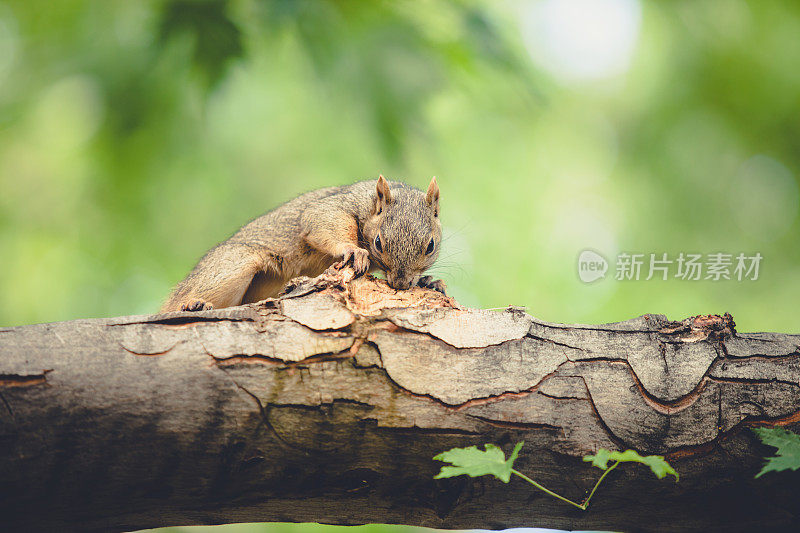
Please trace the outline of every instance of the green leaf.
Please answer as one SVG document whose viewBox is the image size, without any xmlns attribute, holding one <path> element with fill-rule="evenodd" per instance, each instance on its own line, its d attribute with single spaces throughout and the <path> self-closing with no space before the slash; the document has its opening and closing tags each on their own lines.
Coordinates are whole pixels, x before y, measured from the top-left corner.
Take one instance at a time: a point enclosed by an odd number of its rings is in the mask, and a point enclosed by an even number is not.
<svg viewBox="0 0 800 533">
<path fill-rule="evenodd" d="M 462 475 L 468 475 L 473 478 L 485 475 L 492 475 L 504 482 L 509 482 L 514 463 L 524 442 L 518 442 L 514 448 L 508 460 L 506 460 L 502 449 L 492 444 L 485 444 L 485 451 L 480 450 L 475 446 L 464 448 L 456 448 L 440 453 L 432 459 L 450 463 L 454 466 L 443 466 L 434 479 L 447 478 Z"/>
<path fill-rule="evenodd" d="M 582 457 L 585 462 L 591 462 L 593 466 L 606 470 L 608 467 L 608 461 L 623 462 L 637 462 L 649 466 L 653 473 L 660 479 L 664 478 L 668 474 L 675 476 L 677 482 L 679 475 L 662 456 L 652 455 L 644 457 L 633 450 L 628 449 L 623 452 L 612 451 L 602 448 L 594 455 L 589 455 Z"/>
<path fill-rule="evenodd" d="M 800 466 L 800 435 L 788 431 L 781 427 L 765 428 L 753 428 L 753 430 L 764 444 L 778 448 L 775 456 L 767 458 L 767 461 L 762 469 L 755 477 L 755 479 L 770 471 L 797 470 Z"/>
<path fill-rule="evenodd" d="M 193 41 L 192 61 L 204 75 L 208 84 L 213 85 L 221 79 L 229 61 L 243 57 L 243 36 L 241 31 L 227 13 L 229 3 L 225 0 L 208 0 L 200 2 L 193 0 L 173 0 L 166 3 L 160 29 L 160 39 L 162 44 L 181 34 L 189 34 Z"/>
</svg>

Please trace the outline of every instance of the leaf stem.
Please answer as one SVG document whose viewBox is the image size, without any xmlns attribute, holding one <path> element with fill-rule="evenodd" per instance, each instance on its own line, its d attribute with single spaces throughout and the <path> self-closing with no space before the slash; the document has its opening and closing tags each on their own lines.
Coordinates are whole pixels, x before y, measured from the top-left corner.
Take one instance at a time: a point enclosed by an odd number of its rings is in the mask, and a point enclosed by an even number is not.
<svg viewBox="0 0 800 533">
<path fill-rule="evenodd" d="M 618 466 L 619 461 L 617 461 L 607 469 L 605 471 L 598 480 L 588 496 L 582 504 L 584 510 L 587 508 L 592 497 L 599 486 L 604 479 L 612 470 Z"/>
<path fill-rule="evenodd" d="M 603 473 L 594 486 L 586 499 L 580 504 L 566 498 L 548 489 L 539 483 L 519 472 L 511 468 L 512 473 L 518 476 L 544 492 L 564 502 L 583 510 L 587 509 L 590 501 L 601 483 L 610 472 L 618 466 L 619 460 L 613 464 Z"/>
<path fill-rule="evenodd" d="M 586 509 L 585 505 L 579 504 L 568 499 L 548 489 L 542 485 L 514 469 L 511 469 L 511 472 L 516 475 L 548 494 L 558 499 L 570 504 L 583 510 Z"/>
</svg>

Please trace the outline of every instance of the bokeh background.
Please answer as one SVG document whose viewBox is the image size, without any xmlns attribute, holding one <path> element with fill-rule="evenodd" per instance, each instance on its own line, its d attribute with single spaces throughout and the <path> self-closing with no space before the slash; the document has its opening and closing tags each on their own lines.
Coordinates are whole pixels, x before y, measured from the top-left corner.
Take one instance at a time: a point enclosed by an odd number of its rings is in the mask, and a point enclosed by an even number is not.
<svg viewBox="0 0 800 533">
<path fill-rule="evenodd" d="M 798 219 L 798 177 L 800 173 L 800 3 L 775 0 L 680 0 L 659 3 L 633 0 L 372 1 L 342 0 L 77 1 L 34 2 L 0 0 L 0 325 L 155 312 L 172 287 L 206 250 L 255 216 L 306 190 L 384 175 L 424 187 L 434 174 L 440 182 L 446 239 L 440 265 L 435 269 L 462 303 L 476 307 L 527 306 L 531 314 L 550 321 L 600 323 L 657 311 L 675 319 L 701 313 L 732 312 L 741 331 L 800 331 L 800 223 Z M 592 249 L 612 261 L 618 253 L 759 253 L 763 256 L 758 281 L 614 280 L 613 266 L 606 278 L 587 285 L 578 278 L 576 262 L 581 250 Z M 295 532 L 306 526 L 237 526 L 242 531 Z"/>
<path fill-rule="evenodd" d="M 655 312 L 677 319 L 696 314 L 731 311 L 741 331 L 799 331 L 800 261 L 798 207 L 800 164 L 800 6 L 797 2 L 722 0 L 651 2 L 633 0 L 373 1 L 341 0 L 77 1 L 37 2 L 0 0 L 0 325 L 155 312 L 172 287 L 206 250 L 255 216 L 306 190 L 384 175 L 424 187 L 434 174 L 440 182 L 446 239 L 438 273 L 462 303 L 477 307 L 526 306 L 532 315 L 551 321 L 599 323 Z M 619 253 L 762 253 L 758 281 L 614 281 L 613 259 Z M 587 285 L 576 275 L 577 254 L 588 247 L 613 262 L 607 278 Z"/>
</svg>

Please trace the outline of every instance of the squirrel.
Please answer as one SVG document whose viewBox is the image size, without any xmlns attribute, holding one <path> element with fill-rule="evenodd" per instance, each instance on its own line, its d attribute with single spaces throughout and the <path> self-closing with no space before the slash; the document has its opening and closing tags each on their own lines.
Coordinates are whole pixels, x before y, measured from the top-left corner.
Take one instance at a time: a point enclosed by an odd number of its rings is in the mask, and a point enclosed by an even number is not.
<svg viewBox="0 0 800 533">
<path fill-rule="evenodd" d="M 161 312 L 182 311 L 199 311 L 250 303 L 276 296 L 290 279 L 302 275 L 314 277 L 336 262 L 351 263 L 357 276 L 376 269 L 384 270 L 389 286 L 403 291 L 414 285 L 445 293 L 445 282 L 421 275 L 437 260 L 441 242 L 441 225 L 439 219 L 439 188 L 434 176 L 426 193 L 403 183 L 387 181 L 381 174 L 378 179 L 316 190 L 303 194 L 246 224 L 227 240 L 208 251 L 189 274 L 177 285 L 161 308 Z"/>
</svg>

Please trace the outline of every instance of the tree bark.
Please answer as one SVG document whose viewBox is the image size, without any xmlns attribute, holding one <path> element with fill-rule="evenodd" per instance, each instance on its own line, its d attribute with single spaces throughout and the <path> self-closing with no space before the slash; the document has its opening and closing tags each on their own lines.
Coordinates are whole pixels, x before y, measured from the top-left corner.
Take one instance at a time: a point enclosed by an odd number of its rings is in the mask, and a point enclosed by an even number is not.
<svg viewBox="0 0 800 533">
<path fill-rule="evenodd" d="M 705 315 L 673 323 L 658 314 L 600 326 L 554 324 L 535 319 L 516 307 L 497 312 L 461 308 L 454 300 L 424 289 L 397 292 L 369 277 L 350 280 L 351 271 L 329 271 L 318 278 L 296 281 L 284 297 L 246 306 L 201 312 L 84 320 L 0 329 L 0 529 L 34 531 L 71 530 L 129 530 L 160 526 L 258 521 L 318 522 L 336 524 L 395 523 L 443 528 L 501 528 L 524 526 L 633 531 L 740 530 L 785 528 L 798 525 L 797 472 L 783 472 L 752 478 L 774 449 L 762 445 L 748 428 L 755 425 L 797 425 L 800 415 L 800 335 L 737 333 L 731 316 Z M 448 448 L 495 443 L 507 450 L 520 439 L 526 442 L 515 468 L 578 502 L 602 472 L 580 459 L 601 447 L 665 455 L 681 476 L 680 482 L 657 479 L 642 465 L 623 465 L 610 474 L 585 512 L 562 503 L 515 479 L 506 485 L 493 478 L 432 479 L 442 464 L 431 458 Z"/>
</svg>

